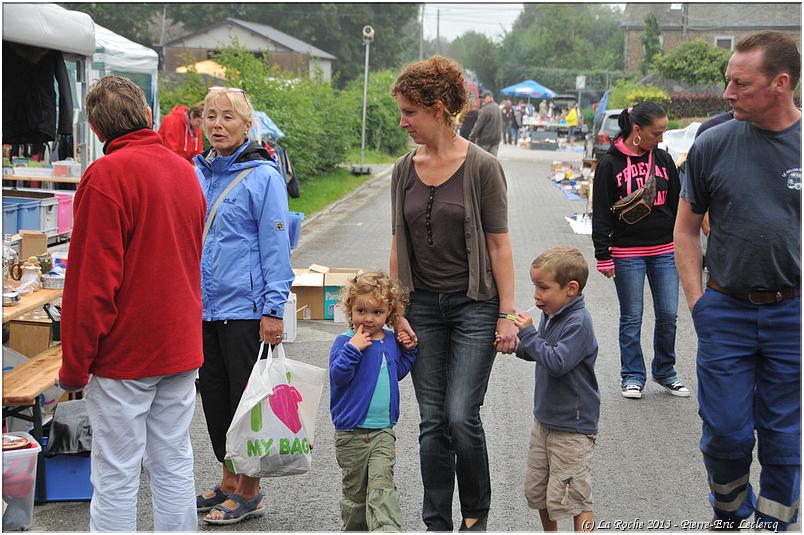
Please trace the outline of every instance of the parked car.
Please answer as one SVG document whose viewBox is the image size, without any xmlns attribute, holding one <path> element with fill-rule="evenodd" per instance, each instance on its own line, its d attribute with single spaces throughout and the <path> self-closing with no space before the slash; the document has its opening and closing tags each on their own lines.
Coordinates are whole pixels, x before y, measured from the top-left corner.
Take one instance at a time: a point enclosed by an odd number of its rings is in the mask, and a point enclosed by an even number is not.
<svg viewBox="0 0 804 535">
<path fill-rule="evenodd" d="M 584 146 L 584 158 L 596 158 L 598 154 L 603 154 L 607 152 L 612 141 L 619 131 L 618 121 L 619 115 L 622 109 L 610 109 L 604 111 L 595 121 L 592 128 L 591 135 L 587 136 Z"/>
</svg>

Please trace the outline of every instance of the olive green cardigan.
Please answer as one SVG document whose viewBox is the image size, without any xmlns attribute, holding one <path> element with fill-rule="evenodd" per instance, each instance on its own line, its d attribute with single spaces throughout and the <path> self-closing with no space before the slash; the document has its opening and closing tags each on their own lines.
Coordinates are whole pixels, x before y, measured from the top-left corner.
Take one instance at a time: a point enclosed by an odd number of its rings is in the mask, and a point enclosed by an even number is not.
<svg viewBox="0 0 804 535">
<path fill-rule="evenodd" d="M 465 162 L 463 187 L 465 214 L 464 225 L 467 256 L 469 264 L 469 280 L 467 296 L 475 300 L 485 300 L 498 296 L 493 274 L 491 262 L 484 233 L 507 233 L 507 186 L 501 164 L 496 158 L 474 144 L 470 143 Z M 391 182 L 392 214 L 392 231 L 396 238 L 397 258 L 397 270 L 399 281 L 414 292 L 411 264 L 411 254 L 404 214 L 405 191 L 416 149 L 398 159 L 394 165 Z"/>
</svg>

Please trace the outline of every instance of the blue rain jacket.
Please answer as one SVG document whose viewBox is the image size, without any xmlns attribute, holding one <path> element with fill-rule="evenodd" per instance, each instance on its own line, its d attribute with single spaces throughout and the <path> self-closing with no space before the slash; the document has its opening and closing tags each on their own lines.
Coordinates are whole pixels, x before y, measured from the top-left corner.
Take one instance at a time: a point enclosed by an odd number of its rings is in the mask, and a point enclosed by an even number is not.
<svg viewBox="0 0 804 535">
<path fill-rule="evenodd" d="M 217 156 L 208 162 L 209 150 L 194 157 L 196 171 L 207 202 L 207 218 L 216 200 L 232 180 L 245 168 L 252 167 L 256 168 L 230 191 L 219 207 L 204 244 L 201 261 L 203 312 L 203 321 L 259 319 L 264 315 L 282 318 L 294 275 L 291 266 L 291 252 L 288 231 L 289 220 L 286 187 L 276 163 L 265 149 L 254 143 L 246 142 L 230 156 Z"/>
</svg>

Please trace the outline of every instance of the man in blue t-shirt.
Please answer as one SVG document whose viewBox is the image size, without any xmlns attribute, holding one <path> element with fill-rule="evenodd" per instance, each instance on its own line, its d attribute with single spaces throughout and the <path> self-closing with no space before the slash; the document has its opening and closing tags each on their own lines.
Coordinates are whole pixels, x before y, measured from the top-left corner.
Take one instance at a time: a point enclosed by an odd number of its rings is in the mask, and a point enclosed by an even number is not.
<svg viewBox="0 0 804 535">
<path fill-rule="evenodd" d="M 711 128 L 697 138 L 687 158 L 687 178 L 681 196 L 674 234 L 677 267 L 699 339 L 697 359 L 699 413 L 703 421 L 701 446 L 715 515 L 713 527 L 740 528 L 742 520 L 755 513 L 756 527 L 782 531 L 797 521 L 801 480 L 801 152 L 801 111 L 795 106 L 793 93 L 800 76 L 801 57 L 794 40 L 780 32 L 769 31 L 751 35 L 738 43 L 726 69 L 727 86 L 723 96 L 732 107 L 735 119 Z M 703 215 L 707 210 L 712 214 L 707 257 L 709 275 L 705 294 L 702 285 L 699 234 Z M 755 431 L 759 443 L 758 458 L 762 466 L 758 498 L 749 482 Z"/>
</svg>

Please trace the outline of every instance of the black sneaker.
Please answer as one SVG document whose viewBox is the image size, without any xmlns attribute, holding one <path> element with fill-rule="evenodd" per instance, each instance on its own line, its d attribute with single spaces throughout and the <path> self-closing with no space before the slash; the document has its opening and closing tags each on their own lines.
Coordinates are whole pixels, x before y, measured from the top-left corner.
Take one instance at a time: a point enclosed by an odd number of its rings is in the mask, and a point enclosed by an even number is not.
<svg viewBox="0 0 804 535">
<path fill-rule="evenodd" d="M 690 391 L 680 380 L 676 379 L 669 383 L 658 383 L 668 391 L 671 395 L 679 397 L 690 397 Z"/>
</svg>

